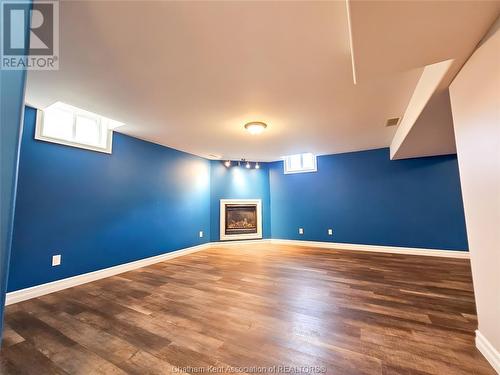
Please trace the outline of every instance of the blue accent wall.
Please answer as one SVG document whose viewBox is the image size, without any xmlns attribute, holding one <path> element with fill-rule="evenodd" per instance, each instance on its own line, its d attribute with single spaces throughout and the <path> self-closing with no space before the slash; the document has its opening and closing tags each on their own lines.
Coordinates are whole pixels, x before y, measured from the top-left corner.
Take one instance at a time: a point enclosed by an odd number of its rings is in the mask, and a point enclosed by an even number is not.
<svg viewBox="0 0 500 375">
<path fill-rule="evenodd" d="M 268 165 L 265 163 L 260 163 L 260 169 L 247 169 L 243 166 L 239 167 L 233 161 L 233 166 L 226 168 L 221 161 L 211 161 L 211 241 L 219 241 L 220 219 L 219 215 L 220 211 L 220 199 L 262 199 L 263 233 L 263 238 L 271 238 L 270 187 Z"/>
<path fill-rule="evenodd" d="M 374 150 L 323 156 L 318 157 L 318 172 L 284 175 L 282 162 L 271 163 L 269 167 L 271 198 L 271 222 L 273 238 L 284 239 L 341 242 L 346 243 L 459 250 L 468 249 L 457 161 L 454 155 L 390 161 L 388 148 Z M 304 235 L 298 235 L 298 227 L 304 227 Z M 328 236 L 327 228 L 333 228 L 334 236 Z"/>
<path fill-rule="evenodd" d="M 182 152 L 120 134 L 114 133 L 112 155 L 34 140 L 36 110 L 26 107 L 20 161 L 20 168 L 10 273 L 8 289 L 12 291 L 132 261 L 207 242 L 210 229 L 210 164 L 207 160 Z M 51 267 L 51 257 L 55 254 L 62 254 L 62 265 Z M 205 238 L 198 238 L 200 229 L 206 233 Z"/>
<path fill-rule="evenodd" d="M 24 103 L 26 73 L 25 69 L 15 70 L 6 70 L 0 69 L 0 170 L 0 257 L 0 342 L 3 331 L 3 316 L 5 300 L 5 295 L 7 288 L 12 240 L 13 222 L 14 215 L 20 143 L 22 130 L 22 123 Z M 29 9 L 31 9 L 31 1 L 27 1 L 19 6 L 25 7 L 24 17 L 25 37 L 25 50 L 27 50 L 29 41 Z M 4 1 L 0 0 L 0 8 L 4 5 Z"/>
</svg>

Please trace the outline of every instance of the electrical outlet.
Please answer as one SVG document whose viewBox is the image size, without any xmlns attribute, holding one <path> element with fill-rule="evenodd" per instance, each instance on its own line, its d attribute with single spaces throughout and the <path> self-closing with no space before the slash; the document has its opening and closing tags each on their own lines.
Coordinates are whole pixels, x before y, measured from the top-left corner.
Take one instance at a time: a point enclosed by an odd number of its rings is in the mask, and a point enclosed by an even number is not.
<svg viewBox="0 0 500 375">
<path fill-rule="evenodd" d="M 328 235 L 332 236 L 333 234 L 333 229 L 328 229 Z"/>
<path fill-rule="evenodd" d="M 202 238 L 203 238 L 204 234 L 203 231 L 199 231 L 199 237 Z"/>
<path fill-rule="evenodd" d="M 52 266 L 59 266 L 61 263 L 61 255 L 53 255 L 52 258 Z"/>
<path fill-rule="evenodd" d="M 298 231 L 298 233 L 302 235 L 303 233 L 304 235 L 304 229 L 303 228 L 299 228 Z"/>
</svg>

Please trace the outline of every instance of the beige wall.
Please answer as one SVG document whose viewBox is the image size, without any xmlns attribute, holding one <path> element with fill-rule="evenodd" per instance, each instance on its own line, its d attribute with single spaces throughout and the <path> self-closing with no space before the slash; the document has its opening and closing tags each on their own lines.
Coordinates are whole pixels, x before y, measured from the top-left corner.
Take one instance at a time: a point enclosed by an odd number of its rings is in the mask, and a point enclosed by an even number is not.
<svg viewBox="0 0 500 375">
<path fill-rule="evenodd" d="M 491 31 L 462 69 L 450 86 L 450 94 L 461 182 L 472 267 L 474 287 L 479 321 L 479 331 L 497 351 L 500 351 L 500 28 L 500 20 L 497 20 Z"/>
</svg>

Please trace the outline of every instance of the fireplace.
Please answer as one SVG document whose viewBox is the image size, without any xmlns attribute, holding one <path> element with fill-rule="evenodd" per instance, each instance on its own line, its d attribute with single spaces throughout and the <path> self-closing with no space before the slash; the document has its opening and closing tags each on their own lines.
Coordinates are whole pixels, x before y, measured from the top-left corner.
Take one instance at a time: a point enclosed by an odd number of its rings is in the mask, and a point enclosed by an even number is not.
<svg viewBox="0 0 500 375">
<path fill-rule="evenodd" d="M 220 240 L 251 239 L 262 238 L 261 201 L 257 199 L 237 200 L 221 199 L 220 204 Z"/>
<path fill-rule="evenodd" d="M 229 204 L 225 206 L 225 234 L 228 235 L 234 234 L 253 233 L 257 233 L 257 209 L 256 205 L 245 205 Z"/>
</svg>

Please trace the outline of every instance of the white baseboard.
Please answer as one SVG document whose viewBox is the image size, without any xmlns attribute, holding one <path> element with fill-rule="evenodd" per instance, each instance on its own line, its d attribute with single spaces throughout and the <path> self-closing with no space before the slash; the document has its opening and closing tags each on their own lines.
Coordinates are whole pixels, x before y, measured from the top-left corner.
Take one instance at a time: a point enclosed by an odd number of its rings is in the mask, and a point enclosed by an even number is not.
<svg viewBox="0 0 500 375">
<path fill-rule="evenodd" d="M 27 288 L 7 293 L 5 305 L 8 305 L 34 298 L 68 288 L 94 281 L 132 270 L 170 259 L 200 251 L 208 248 L 212 245 L 209 243 L 198 245 L 143 259 L 123 264 L 103 269 L 83 274 Z"/>
<path fill-rule="evenodd" d="M 475 330 L 476 335 L 475 342 L 477 348 L 487 360 L 499 375 L 500 373 L 500 354 L 479 330 Z"/>
<path fill-rule="evenodd" d="M 271 243 L 272 239 L 254 239 L 252 240 L 236 240 L 226 241 L 228 240 L 217 242 L 212 242 L 210 243 L 211 247 L 222 247 L 235 246 L 245 244 L 252 244 L 267 243 Z"/>
<path fill-rule="evenodd" d="M 428 249 L 396 247 L 387 246 L 367 245 L 326 242 L 273 239 L 258 239 L 254 240 L 247 240 L 216 242 L 211 242 L 139 260 L 59 280 L 7 293 L 6 296 L 6 305 L 12 304 L 79 285 L 101 279 L 163 261 L 206 249 L 217 247 L 225 247 L 238 246 L 244 244 L 269 243 L 345 250 L 382 252 L 389 253 L 445 257 L 462 258 L 469 258 L 469 252 Z"/>
<path fill-rule="evenodd" d="M 301 246 L 343 250 L 378 252 L 400 254 L 413 255 L 432 256 L 456 258 L 469 259 L 470 257 L 468 251 L 460 251 L 444 250 L 417 248 L 371 245 L 327 242 L 313 241 L 292 240 L 276 239 L 272 239 L 270 243 Z"/>
</svg>

